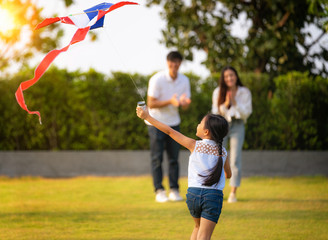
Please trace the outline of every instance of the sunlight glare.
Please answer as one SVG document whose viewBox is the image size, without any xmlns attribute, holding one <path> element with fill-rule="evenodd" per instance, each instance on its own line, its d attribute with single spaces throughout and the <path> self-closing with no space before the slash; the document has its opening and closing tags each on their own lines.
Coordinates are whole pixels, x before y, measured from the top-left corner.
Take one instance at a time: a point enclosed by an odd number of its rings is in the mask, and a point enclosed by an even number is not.
<svg viewBox="0 0 328 240">
<path fill-rule="evenodd" d="M 6 9 L 0 7 L 0 32 L 3 34 L 5 34 L 10 31 L 14 29 L 15 27 L 15 20 L 11 13 Z"/>
</svg>

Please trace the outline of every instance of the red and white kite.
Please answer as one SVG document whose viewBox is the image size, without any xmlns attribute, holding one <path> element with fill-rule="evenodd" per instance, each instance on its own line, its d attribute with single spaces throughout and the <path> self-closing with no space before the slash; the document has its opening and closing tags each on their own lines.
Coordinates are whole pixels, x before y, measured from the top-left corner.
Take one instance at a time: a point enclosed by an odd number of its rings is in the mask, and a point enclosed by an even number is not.
<svg viewBox="0 0 328 240">
<path fill-rule="evenodd" d="M 138 3 L 130 2 L 120 2 L 115 4 L 107 3 L 102 3 L 85 10 L 84 9 L 84 13 L 72 15 L 64 17 L 47 18 L 41 23 L 37 25 L 36 29 L 38 29 L 59 21 L 63 22 L 62 23 L 75 25 L 78 29 L 71 40 L 69 44 L 65 47 L 61 49 L 57 49 L 53 50 L 48 53 L 37 67 L 34 74 L 34 78 L 23 82 L 20 84 L 15 94 L 18 104 L 25 110 L 30 114 L 37 114 L 41 125 L 41 116 L 39 111 L 32 111 L 28 110 L 27 106 L 24 99 L 23 91 L 27 89 L 36 83 L 41 77 L 48 68 L 53 61 L 59 54 L 68 50 L 71 45 L 79 42 L 84 40 L 88 32 L 93 29 L 98 28 L 103 26 L 104 22 L 104 18 L 106 14 L 112 11 L 125 5 L 135 5 Z"/>
</svg>

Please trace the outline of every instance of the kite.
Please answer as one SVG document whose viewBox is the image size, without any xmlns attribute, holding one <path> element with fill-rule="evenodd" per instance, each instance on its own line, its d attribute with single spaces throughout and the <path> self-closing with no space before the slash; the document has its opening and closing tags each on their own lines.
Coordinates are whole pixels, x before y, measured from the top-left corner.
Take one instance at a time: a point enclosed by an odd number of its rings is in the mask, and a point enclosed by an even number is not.
<svg viewBox="0 0 328 240">
<path fill-rule="evenodd" d="M 108 3 L 104 2 L 83 11 L 83 13 L 76 14 L 63 17 L 47 18 L 44 21 L 37 25 L 35 29 L 38 29 L 49 25 L 56 22 L 61 21 L 62 23 L 75 25 L 78 29 L 73 36 L 69 44 L 65 47 L 61 49 L 56 49 L 49 52 L 47 54 L 36 68 L 34 74 L 34 78 L 23 82 L 20 84 L 15 94 L 18 104 L 26 111 L 30 114 L 35 114 L 39 116 L 39 121 L 42 125 L 40 111 L 30 111 L 25 103 L 23 91 L 27 89 L 36 83 L 46 71 L 50 65 L 59 54 L 68 50 L 71 45 L 80 42 L 84 40 L 89 30 L 96 29 L 96 28 L 103 27 L 105 15 L 110 12 L 125 5 L 138 5 L 138 3 L 130 2 L 119 2 L 115 4 Z"/>
</svg>

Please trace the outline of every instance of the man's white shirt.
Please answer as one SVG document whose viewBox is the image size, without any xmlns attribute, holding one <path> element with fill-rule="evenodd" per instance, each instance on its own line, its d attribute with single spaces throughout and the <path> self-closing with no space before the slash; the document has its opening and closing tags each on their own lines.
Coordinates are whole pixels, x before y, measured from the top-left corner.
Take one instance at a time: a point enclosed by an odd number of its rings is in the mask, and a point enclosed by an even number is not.
<svg viewBox="0 0 328 240">
<path fill-rule="evenodd" d="M 174 94 L 178 94 L 177 95 L 178 100 L 183 94 L 186 94 L 186 98 L 191 98 L 190 85 L 189 79 L 185 75 L 178 73 L 177 77 L 174 81 L 170 76 L 168 70 L 164 71 L 157 72 L 149 81 L 148 90 L 148 96 L 155 98 L 160 101 L 166 101 L 171 99 Z M 157 120 L 170 126 L 175 126 L 179 125 L 181 121 L 179 113 L 179 108 L 170 104 L 166 106 L 159 108 L 150 108 L 148 109 L 151 116 Z M 145 121 L 147 125 L 152 125 L 146 121 Z"/>
</svg>

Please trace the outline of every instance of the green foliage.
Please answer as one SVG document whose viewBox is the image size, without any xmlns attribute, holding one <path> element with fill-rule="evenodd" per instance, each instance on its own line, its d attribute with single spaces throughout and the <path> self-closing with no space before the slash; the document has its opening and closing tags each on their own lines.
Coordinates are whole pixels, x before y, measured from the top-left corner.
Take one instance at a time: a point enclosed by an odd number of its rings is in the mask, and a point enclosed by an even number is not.
<svg viewBox="0 0 328 240">
<path fill-rule="evenodd" d="M 264 0 L 260 1 L 254 0 L 249 1 L 229 0 L 194 0 L 190 1 L 174 0 L 147 0 L 148 6 L 159 5 L 163 8 L 161 15 L 166 22 L 166 26 L 163 30 L 163 41 L 167 47 L 174 47 L 179 49 L 187 59 L 191 60 L 195 49 L 204 51 L 208 58 L 203 62 L 212 73 L 219 71 L 223 66 L 232 65 L 244 72 L 254 71 L 270 73 L 275 76 L 292 70 L 303 71 L 310 71 L 315 74 L 328 75 L 328 70 L 324 65 L 321 70 L 315 64 L 316 60 L 327 64 L 328 60 L 327 47 L 317 43 L 325 36 L 324 25 L 327 20 L 327 4 L 322 0 Z M 247 38 L 241 39 L 232 34 L 231 29 L 233 25 L 242 16 L 246 16 L 247 23 L 243 22 L 242 28 L 249 26 Z M 305 28 L 311 25 L 320 33 L 319 37 L 315 36 Z"/>
<path fill-rule="evenodd" d="M 29 115 L 17 105 L 14 94 L 20 82 L 31 76 L 32 72 L 24 73 L 9 81 L 4 80 L 0 81 L 0 91 L 2 95 L 0 109 L 4 113 L 0 119 L 0 135 L 5 137 L 0 139 L 0 149 L 14 150 L 37 149 L 58 149 L 62 150 L 69 149 L 121 149 L 125 148 L 132 149 L 144 149 L 148 147 L 147 131 L 142 121 L 138 119 L 135 113 L 136 104 L 140 97 L 131 80 L 130 75 L 118 72 L 109 77 L 91 70 L 85 73 L 73 72 L 52 68 L 44 74 L 41 82 L 24 92 L 25 100 L 30 110 L 40 110 L 43 125 L 37 124 L 37 116 Z M 131 76 L 139 87 L 144 93 L 147 86 L 148 77 L 136 74 Z"/>
<path fill-rule="evenodd" d="M 14 20 L 14 28 L 4 32 L 0 31 L 0 70 L 4 71 L 10 64 L 14 63 L 18 66 L 22 66 L 27 65 L 29 59 L 34 56 L 35 53 L 40 52 L 44 53 L 56 48 L 59 41 L 63 35 L 63 31 L 58 24 L 54 25 L 35 31 L 34 30 L 37 24 L 43 21 L 44 17 L 52 17 L 50 16 L 42 16 L 42 9 L 38 7 L 34 1 L 12 0 L 0 0 L 0 8 L 9 12 Z M 65 0 L 66 7 L 72 4 L 74 0 Z"/>
<path fill-rule="evenodd" d="M 274 96 L 272 100 L 272 122 L 274 131 L 272 133 L 275 140 L 277 149 L 285 148 L 286 149 L 312 149 L 316 150 L 321 149 L 327 149 L 328 139 L 328 115 L 326 109 L 328 109 L 328 80 L 317 76 L 315 79 L 309 78 L 309 75 L 305 73 L 291 72 L 284 76 L 276 77 L 275 82 L 277 88 Z"/>
<path fill-rule="evenodd" d="M 247 121 L 246 128 L 246 133 L 245 138 L 244 149 L 272 149 L 273 146 L 268 142 L 268 138 L 270 138 L 270 122 L 269 120 L 271 117 L 269 109 L 270 109 L 270 97 L 272 93 L 272 84 L 267 74 L 241 73 L 240 78 L 245 86 L 251 90 L 252 94 L 252 105 L 253 111 L 251 115 Z"/>
<path fill-rule="evenodd" d="M 149 143 L 147 129 L 143 121 L 136 117 L 135 111 L 136 103 L 142 99 L 131 80 L 132 77 L 139 89 L 142 96 L 146 98 L 147 87 L 150 76 L 144 76 L 137 74 L 131 75 L 115 71 L 110 77 L 91 69 L 87 72 L 70 72 L 51 67 L 36 85 L 24 92 L 25 100 L 30 110 L 40 110 L 42 117 L 43 126 L 39 124 L 36 115 L 29 115 L 17 104 L 14 94 L 20 82 L 32 77 L 32 69 L 22 71 L 10 79 L 0 79 L 0 110 L 2 114 L 0 118 L 0 150 L 70 150 L 141 149 L 149 149 Z M 321 77 L 314 78 L 308 74 L 293 72 L 280 76 L 272 82 L 268 74 L 241 73 L 240 77 L 244 85 L 252 91 L 253 112 L 246 124 L 246 136 L 244 149 L 314 150 L 327 149 L 328 139 L 328 113 L 324 110 L 328 108 L 328 80 Z M 181 112 L 181 132 L 194 139 L 197 125 L 206 113 L 211 112 L 212 94 L 217 85 L 219 75 L 215 74 L 205 80 L 191 73 L 187 73 L 191 83 L 192 97 L 192 103 L 189 109 Z"/>
<path fill-rule="evenodd" d="M 309 12 L 313 14 L 319 14 L 322 18 L 323 16 L 323 24 L 325 28 L 326 32 L 328 32 L 328 2 L 325 0 L 308 0 L 309 6 Z"/>
</svg>

